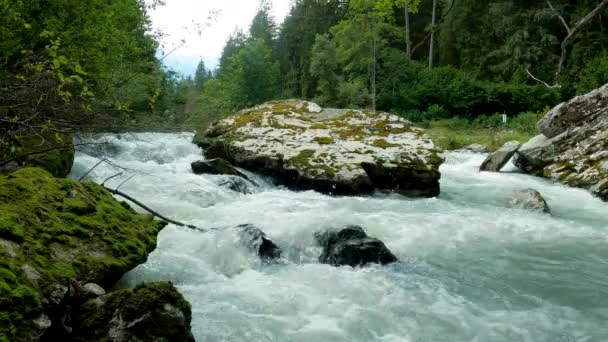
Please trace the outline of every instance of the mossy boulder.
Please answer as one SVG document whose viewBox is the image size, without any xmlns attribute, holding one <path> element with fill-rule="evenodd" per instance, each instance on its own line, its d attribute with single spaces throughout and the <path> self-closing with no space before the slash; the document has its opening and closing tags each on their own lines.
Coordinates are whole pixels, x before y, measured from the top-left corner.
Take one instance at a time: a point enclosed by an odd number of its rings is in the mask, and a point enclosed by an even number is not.
<svg viewBox="0 0 608 342">
<path fill-rule="evenodd" d="M 73 138 L 71 134 L 57 133 L 54 132 L 37 135 L 25 134 L 15 134 L 10 137 L 5 144 L 0 145 L 0 162 L 22 156 L 9 163 L 4 165 L 0 165 L 0 173 L 5 174 L 12 172 L 21 167 L 39 167 L 46 170 L 56 177 L 66 177 L 70 172 L 74 162 L 75 150 L 72 144 Z"/>
<path fill-rule="evenodd" d="M 382 112 L 375 113 L 365 110 L 355 110 L 322 108 L 314 103 L 298 100 L 271 101 L 253 108 L 243 110 L 199 131 L 194 140 L 204 151 L 207 158 L 222 158 L 240 167 L 274 177 L 278 182 L 296 189 L 315 190 L 326 193 L 347 195 L 369 193 L 376 190 L 394 192 L 412 196 L 435 196 L 439 194 L 439 167 L 444 161 L 441 150 L 437 149 L 423 130 L 396 116 Z"/>
<path fill-rule="evenodd" d="M 608 201 L 608 84 L 603 87 L 559 105 L 548 112 L 536 126 L 543 133 L 532 139 L 521 147 L 515 156 L 514 163 L 525 172 L 557 181 L 567 185 L 588 189 L 597 196 Z"/>
<path fill-rule="evenodd" d="M 148 255 L 156 246 L 156 236 L 166 223 L 154 220 L 152 216 L 138 214 L 125 203 L 115 200 L 110 193 L 100 186 L 91 182 L 82 183 L 66 179 L 56 178 L 46 171 L 39 168 L 22 168 L 6 176 L 0 176 L 0 341 L 35 341 L 52 325 L 56 327 L 62 317 L 61 313 L 65 297 L 74 283 L 95 283 L 107 288 L 111 287 L 126 272 L 145 261 Z"/>
<path fill-rule="evenodd" d="M 127 289 L 119 290 L 86 302 L 79 308 L 79 326 L 73 332 L 72 340 L 76 342 L 116 342 L 139 341 L 145 342 L 162 341 L 194 342 L 194 338 L 191 332 L 191 306 L 171 283 L 151 283 L 140 285 L 133 289 Z"/>
</svg>

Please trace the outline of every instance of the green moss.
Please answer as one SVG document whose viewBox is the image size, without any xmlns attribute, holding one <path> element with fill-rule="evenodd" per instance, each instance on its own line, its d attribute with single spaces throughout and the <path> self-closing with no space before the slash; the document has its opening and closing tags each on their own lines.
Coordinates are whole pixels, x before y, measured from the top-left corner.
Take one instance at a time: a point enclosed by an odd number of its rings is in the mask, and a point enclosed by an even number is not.
<svg viewBox="0 0 608 342">
<path fill-rule="evenodd" d="M 11 254 L 4 248 L 0 249 L 0 296 L 2 305 L 11 308 L 8 316 L 0 317 L 0 339 L 21 340 L 29 328 L 32 320 L 41 314 L 41 303 L 48 285 L 53 283 L 68 284 L 72 280 L 94 282 L 104 286 L 111 286 L 127 271 L 146 260 L 147 254 L 155 248 L 157 234 L 166 223 L 153 220 L 151 216 L 138 214 L 123 203 L 117 201 L 102 187 L 93 183 L 81 183 L 66 179 L 53 178 L 47 171 L 36 168 L 23 168 L 7 176 L 0 177 L 0 237 L 15 246 Z M 34 284 L 29 280 L 23 269 L 25 263 L 41 276 Z"/>
<path fill-rule="evenodd" d="M 321 145 L 325 145 L 334 144 L 335 142 L 335 140 L 333 138 L 329 137 L 316 137 L 315 136 L 314 141 Z"/>
<path fill-rule="evenodd" d="M 322 160 L 316 162 L 313 158 L 315 154 L 314 150 L 306 149 L 301 151 L 298 155 L 288 160 L 289 163 L 299 171 L 311 174 L 320 175 L 324 175 L 331 178 L 335 176 L 336 170 L 334 166 L 329 164 Z"/>
<path fill-rule="evenodd" d="M 372 146 L 373 146 L 385 149 L 388 148 L 393 147 L 397 147 L 400 145 L 396 144 L 393 144 L 388 142 L 384 139 L 377 139 L 373 141 Z"/>
<path fill-rule="evenodd" d="M 329 128 L 325 125 L 321 123 L 315 123 L 313 124 L 308 128 L 313 129 L 325 129 Z"/>
</svg>

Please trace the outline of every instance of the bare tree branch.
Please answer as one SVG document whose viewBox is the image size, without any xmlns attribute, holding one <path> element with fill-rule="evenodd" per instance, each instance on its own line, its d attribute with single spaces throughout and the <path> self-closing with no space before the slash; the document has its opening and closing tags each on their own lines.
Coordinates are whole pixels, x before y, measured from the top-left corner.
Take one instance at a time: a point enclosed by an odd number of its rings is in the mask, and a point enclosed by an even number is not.
<svg viewBox="0 0 608 342">
<path fill-rule="evenodd" d="M 589 24 L 597 16 L 602 12 L 602 10 L 608 6 L 608 0 L 603 0 L 596 8 L 576 23 L 574 27 L 570 30 L 567 37 L 562 41 L 561 48 L 562 50 L 557 72 L 556 77 L 557 81 L 558 81 L 566 59 L 567 55 L 567 50 L 568 46 L 571 42 L 585 26 Z"/>
<path fill-rule="evenodd" d="M 561 88 L 561 85 L 559 84 L 550 85 L 546 82 L 541 80 L 533 75 L 529 70 L 530 69 L 526 69 L 527 74 L 533 79 L 538 82 L 543 84 L 548 88 L 552 88 L 550 89 L 557 88 Z"/>
<path fill-rule="evenodd" d="M 561 15 L 554 7 L 550 1 L 551 0 L 546 0 L 547 3 L 550 8 L 556 15 L 560 20 L 566 29 L 569 34 L 571 31 L 571 30 L 565 19 Z"/>
<path fill-rule="evenodd" d="M 105 187 L 105 183 L 110 180 L 123 174 L 123 172 L 119 172 L 119 173 L 113 175 L 105 179 L 101 184 L 104 188 Z"/>
</svg>

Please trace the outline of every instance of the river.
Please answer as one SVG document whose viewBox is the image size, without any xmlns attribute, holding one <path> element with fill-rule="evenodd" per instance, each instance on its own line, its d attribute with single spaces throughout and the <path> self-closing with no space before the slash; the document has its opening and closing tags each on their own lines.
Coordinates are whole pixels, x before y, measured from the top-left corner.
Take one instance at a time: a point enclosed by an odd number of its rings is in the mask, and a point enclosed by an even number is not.
<svg viewBox="0 0 608 342">
<path fill-rule="evenodd" d="M 514 165 L 501 173 L 480 173 L 476 171 L 486 155 L 448 151 L 441 173 L 441 196 L 429 199 L 409 199 L 396 195 L 379 194 L 367 197 L 334 197 L 310 191 L 296 192 L 272 185 L 266 180 L 251 174 L 259 185 L 249 195 L 235 192 L 222 185 L 226 176 L 193 175 L 189 163 L 202 158 L 200 149 L 191 143 L 192 134 L 139 133 L 91 137 L 91 141 L 111 141 L 109 145 L 78 153 L 71 176 L 77 179 L 104 156 L 114 165 L 102 163 L 87 178 L 100 182 L 119 171 L 124 174 L 107 182 L 113 188 L 132 176 L 120 189 L 169 217 L 204 228 L 216 228 L 207 233 L 169 225 L 159 235 L 158 246 L 146 262 L 124 276 L 119 285 L 132 287 L 143 281 L 172 281 L 193 306 L 192 328 L 197 341 L 391 341 L 498 341 L 608 341 L 608 205 L 583 191 L 514 172 Z M 315 231 L 349 224 L 361 225 L 369 235 L 380 238 L 401 261 L 392 265 L 361 268 L 333 267 L 317 262 L 321 251 L 312 238 Z M 267 266 L 240 244 L 234 226 L 245 223 L 255 224 L 283 249 L 284 261 Z M 550 215 L 508 208 L 508 196 L 513 190 L 531 187 L 543 193 L 554 214 Z"/>
</svg>

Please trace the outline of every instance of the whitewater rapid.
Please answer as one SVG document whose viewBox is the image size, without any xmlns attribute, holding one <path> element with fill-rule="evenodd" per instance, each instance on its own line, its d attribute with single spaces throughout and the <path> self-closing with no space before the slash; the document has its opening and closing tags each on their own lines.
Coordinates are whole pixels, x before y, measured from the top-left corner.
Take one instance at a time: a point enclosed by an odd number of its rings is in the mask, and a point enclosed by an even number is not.
<svg viewBox="0 0 608 342">
<path fill-rule="evenodd" d="M 94 146 L 78 153 L 71 176 L 77 179 L 102 158 L 108 158 L 86 178 L 99 182 L 119 172 L 124 173 L 106 184 L 114 187 L 131 177 L 120 189 L 168 217 L 204 228 L 217 228 L 206 233 L 169 225 L 159 235 L 158 246 L 146 262 L 124 276 L 119 286 L 133 286 L 144 281 L 172 281 L 193 306 L 192 328 L 197 341 L 413 341 L 589 341 L 608 342 L 608 205 L 586 192 L 517 173 L 511 164 L 503 173 L 480 173 L 476 171 L 486 155 L 450 151 L 442 168 L 441 196 L 429 199 L 409 199 L 396 195 L 378 195 L 367 197 L 333 197 L 310 191 L 296 192 L 273 186 L 266 180 L 251 174 L 259 185 L 249 195 L 232 191 L 225 186 L 226 176 L 193 175 L 189 163 L 202 159 L 201 150 L 191 143 L 192 134 L 141 133 L 88 137 L 88 141 L 111 141 L 107 146 Z M 317 263 L 321 251 L 312 238 L 315 231 L 352 224 L 361 225 L 369 235 L 382 240 L 401 261 L 385 267 L 337 268 Z M 257 225 L 283 249 L 284 261 L 266 266 L 239 242 L 234 226 L 246 223 Z M 507 208 L 509 192 L 530 187 L 542 192 L 554 214 L 550 215 Z"/>
</svg>

